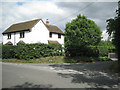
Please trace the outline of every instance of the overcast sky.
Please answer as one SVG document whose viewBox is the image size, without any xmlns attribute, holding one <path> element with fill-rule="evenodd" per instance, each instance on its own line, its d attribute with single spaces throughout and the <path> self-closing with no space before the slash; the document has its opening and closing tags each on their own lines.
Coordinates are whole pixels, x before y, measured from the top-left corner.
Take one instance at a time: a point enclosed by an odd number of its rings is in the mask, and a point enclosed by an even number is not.
<svg viewBox="0 0 120 90">
<path fill-rule="evenodd" d="M 91 19 L 91 20 L 95 21 L 95 22 L 100 28 L 102 32 L 103 30 L 103 35 L 102 35 L 104 40 L 107 39 L 106 28 L 106 20 L 110 18 L 112 18 L 116 16 L 115 12 L 117 8 L 117 4 L 117 0 L 116 1 L 116 2 L 83 2 L 76 0 L 67 0 L 67 2 L 62 2 L 59 0 L 58 1 L 52 0 L 45 0 L 47 1 L 41 0 L 6 0 L 2 0 L 4 1 L 0 2 L 0 20 L 2 20 L 2 22 L 0 22 L 0 43 L 2 40 L 2 35 L 1 33 L 7 29 L 10 25 L 20 22 L 31 20 L 35 19 L 42 18 L 45 23 L 46 19 L 49 19 L 51 25 L 57 25 L 60 29 L 64 31 L 65 25 L 66 23 L 71 21 L 72 19 L 76 18 L 77 15 L 80 14 L 87 16 L 87 18 Z M 90 1 L 92 0 L 88 0 L 86 1 Z"/>
</svg>

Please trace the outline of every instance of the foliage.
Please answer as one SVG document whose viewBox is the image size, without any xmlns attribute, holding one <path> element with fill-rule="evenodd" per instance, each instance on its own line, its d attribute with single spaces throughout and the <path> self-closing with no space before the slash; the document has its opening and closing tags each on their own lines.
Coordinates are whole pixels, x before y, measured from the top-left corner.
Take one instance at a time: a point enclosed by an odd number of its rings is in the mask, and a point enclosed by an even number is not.
<svg viewBox="0 0 120 90">
<path fill-rule="evenodd" d="M 6 59 L 10 58 L 14 58 L 14 46 L 10 45 L 3 45 L 2 48 L 2 58 L 6 58 Z"/>
<path fill-rule="evenodd" d="M 100 29 L 95 23 L 95 22 L 89 19 L 88 19 L 84 16 L 78 15 L 77 18 L 66 24 L 65 33 L 65 48 L 66 56 L 68 52 L 69 54 L 70 52 L 71 56 L 75 56 L 81 52 L 81 54 L 85 55 L 87 55 L 82 53 L 86 53 L 84 51 L 88 50 L 88 48 L 87 50 L 88 46 L 92 45 L 94 46 L 98 45 L 99 41 L 100 43 L 101 37 L 101 33 Z"/>
<path fill-rule="evenodd" d="M 3 58 L 14 58 L 12 57 L 19 59 L 23 59 L 27 60 L 37 58 L 51 56 L 58 56 L 63 55 L 63 51 L 62 51 L 63 49 L 61 45 L 59 44 L 47 44 L 49 45 L 45 44 L 18 44 L 20 45 L 13 46 L 3 45 Z"/>
<path fill-rule="evenodd" d="M 97 47 L 99 51 L 99 56 L 105 57 L 103 56 L 108 56 L 108 53 L 114 52 L 115 51 L 115 47 L 112 43 L 111 41 L 100 41 L 100 42 Z"/>
<path fill-rule="evenodd" d="M 64 62 L 69 63 L 73 63 L 86 62 L 92 62 L 105 61 L 111 61 L 111 59 L 107 57 L 75 57 L 69 58 L 65 57 L 64 60 Z"/>
<path fill-rule="evenodd" d="M 109 51 L 107 47 L 105 46 L 98 46 L 99 54 L 99 56 L 108 56 Z"/>
<path fill-rule="evenodd" d="M 120 69 L 120 1 L 118 3 L 118 10 L 116 12 L 117 16 L 113 18 L 107 20 L 107 31 L 110 37 L 111 35 L 112 39 L 112 40 L 116 48 L 116 49 L 118 56 L 118 63 L 119 65 L 118 65 Z M 120 73 L 120 70 L 119 71 Z"/>
</svg>

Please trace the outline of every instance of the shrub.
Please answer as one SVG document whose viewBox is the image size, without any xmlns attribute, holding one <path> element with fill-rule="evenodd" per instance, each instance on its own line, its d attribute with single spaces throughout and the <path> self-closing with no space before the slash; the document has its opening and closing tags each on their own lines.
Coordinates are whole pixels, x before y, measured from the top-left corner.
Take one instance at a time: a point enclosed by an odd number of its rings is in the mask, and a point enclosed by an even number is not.
<svg viewBox="0 0 120 90">
<path fill-rule="evenodd" d="M 99 56 L 108 56 L 108 52 L 109 52 L 107 47 L 101 46 L 98 47 L 99 52 Z"/>
<path fill-rule="evenodd" d="M 59 44 L 51 45 L 53 44 L 19 44 L 15 46 L 13 46 L 3 45 L 3 58 L 14 58 L 12 57 L 19 59 L 23 59 L 27 60 L 32 59 L 43 57 L 52 56 L 58 56 L 63 55 L 63 51 L 62 51 L 63 49 L 61 45 Z"/>
<path fill-rule="evenodd" d="M 87 57 L 98 57 L 99 56 L 99 52 L 97 47 L 93 46 L 88 46 L 84 47 L 85 46 L 81 47 L 69 48 L 69 50 L 67 51 L 71 51 L 70 52 L 66 52 L 66 56 L 68 56 L 69 53 L 71 54 L 71 57 L 77 57 L 81 56 L 84 57 L 82 56 Z"/>
<path fill-rule="evenodd" d="M 3 59 L 14 58 L 15 54 L 14 50 L 14 46 L 8 45 L 3 45 L 2 48 L 2 57 Z"/>
</svg>

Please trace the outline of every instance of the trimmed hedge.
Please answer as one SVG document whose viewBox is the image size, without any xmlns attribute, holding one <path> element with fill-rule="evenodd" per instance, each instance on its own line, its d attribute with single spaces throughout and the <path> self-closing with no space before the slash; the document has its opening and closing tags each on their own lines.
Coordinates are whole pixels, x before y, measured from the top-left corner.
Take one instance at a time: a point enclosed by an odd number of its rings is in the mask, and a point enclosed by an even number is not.
<svg viewBox="0 0 120 90">
<path fill-rule="evenodd" d="M 7 45 L 3 45 L 2 48 L 3 48 L 2 53 L 4 59 L 11 58 L 23 59 L 27 60 L 37 58 L 51 56 L 59 56 L 64 54 L 62 50 L 63 50 L 63 47 L 59 44 L 21 44 L 19 45 L 13 46 Z"/>
<path fill-rule="evenodd" d="M 14 46 L 10 45 L 3 45 L 2 48 L 2 58 L 8 59 L 9 58 L 14 58 L 15 56 L 14 50 Z"/>
<path fill-rule="evenodd" d="M 51 56 L 59 56 L 64 55 L 63 48 L 60 44 L 20 44 L 15 46 L 9 45 L 3 45 L 2 48 L 2 57 L 3 59 L 14 58 L 19 59 L 23 59 L 27 60 L 37 58 Z M 71 56 L 74 57 L 80 56 L 85 57 L 83 56 L 88 57 L 101 57 L 108 56 L 108 53 L 114 49 L 115 49 L 114 47 L 112 48 L 101 46 L 90 46 L 88 47 L 70 48 L 70 50 L 67 50 L 71 52 L 67 52 L 66 53 L 67 56 L 69 53 L 71 53 Z M 66 48 L 65 51 L 67 51 Z"/>
</svg>

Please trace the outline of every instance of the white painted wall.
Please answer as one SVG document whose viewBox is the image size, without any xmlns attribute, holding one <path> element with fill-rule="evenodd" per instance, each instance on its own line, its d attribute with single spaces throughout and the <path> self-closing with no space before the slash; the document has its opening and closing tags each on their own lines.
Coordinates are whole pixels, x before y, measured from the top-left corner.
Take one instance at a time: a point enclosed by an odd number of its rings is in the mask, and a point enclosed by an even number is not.
<svg viewBox="0 0 120 90">
<path fill-rule="evenodd" d="M 58 38 L 58 34 L 52 33 L 52 37 L 50 39 L 50 36 L 48 40 L 58 41 L 60 44 L 64 44 L 64 35 L 61 35 L 61 38 Z"/>
<path fill-rule="evenodd" d="M 10 41 L 14 44 L 12 45 L 15 45 L 21 40 L 25 42 L 26 43 L 30 43 L 28 44 L 33 43 L 43 43 L 48 44 L 48 40 L 58 41 L 60 44 L 64 44 L 64 37 L 62 34 L 60 39 L 59 37 L 58 39 L 58 34 L 56 34 L 52 33 L 52 38 L 49 37 L 49 31 L 48 30 L 41 20 L 31 29 L 31 32 L 27 31 L 25 31 L 25 33 L 24 38 L 20 38 L 20 32 L 12 33 L 11 34 L 11 39 L 6 39 L 8 38 L 6 33 L 5 35 L 4 33 L 3 38 L 3 44 L 5 44 L 9 41 Z"/>
<path fill-rule="evenodd" d="M 11 39 L 8 39 L 8 35 L 6 34 L 3 35 L 3 44 L 5 44 L 9 41 L 13 43 L 14 45 L 14 33 L 11 33 Z"/>
<path fill-rule="evenodd" d="M 41 20 L 32 28 L 31 36 L 30 34 L 31 40 L 30 42 L 33 43 L 39 43 L 37 42 L 48 44 L 49 32 L 48 30 Z"/>
</svg>

